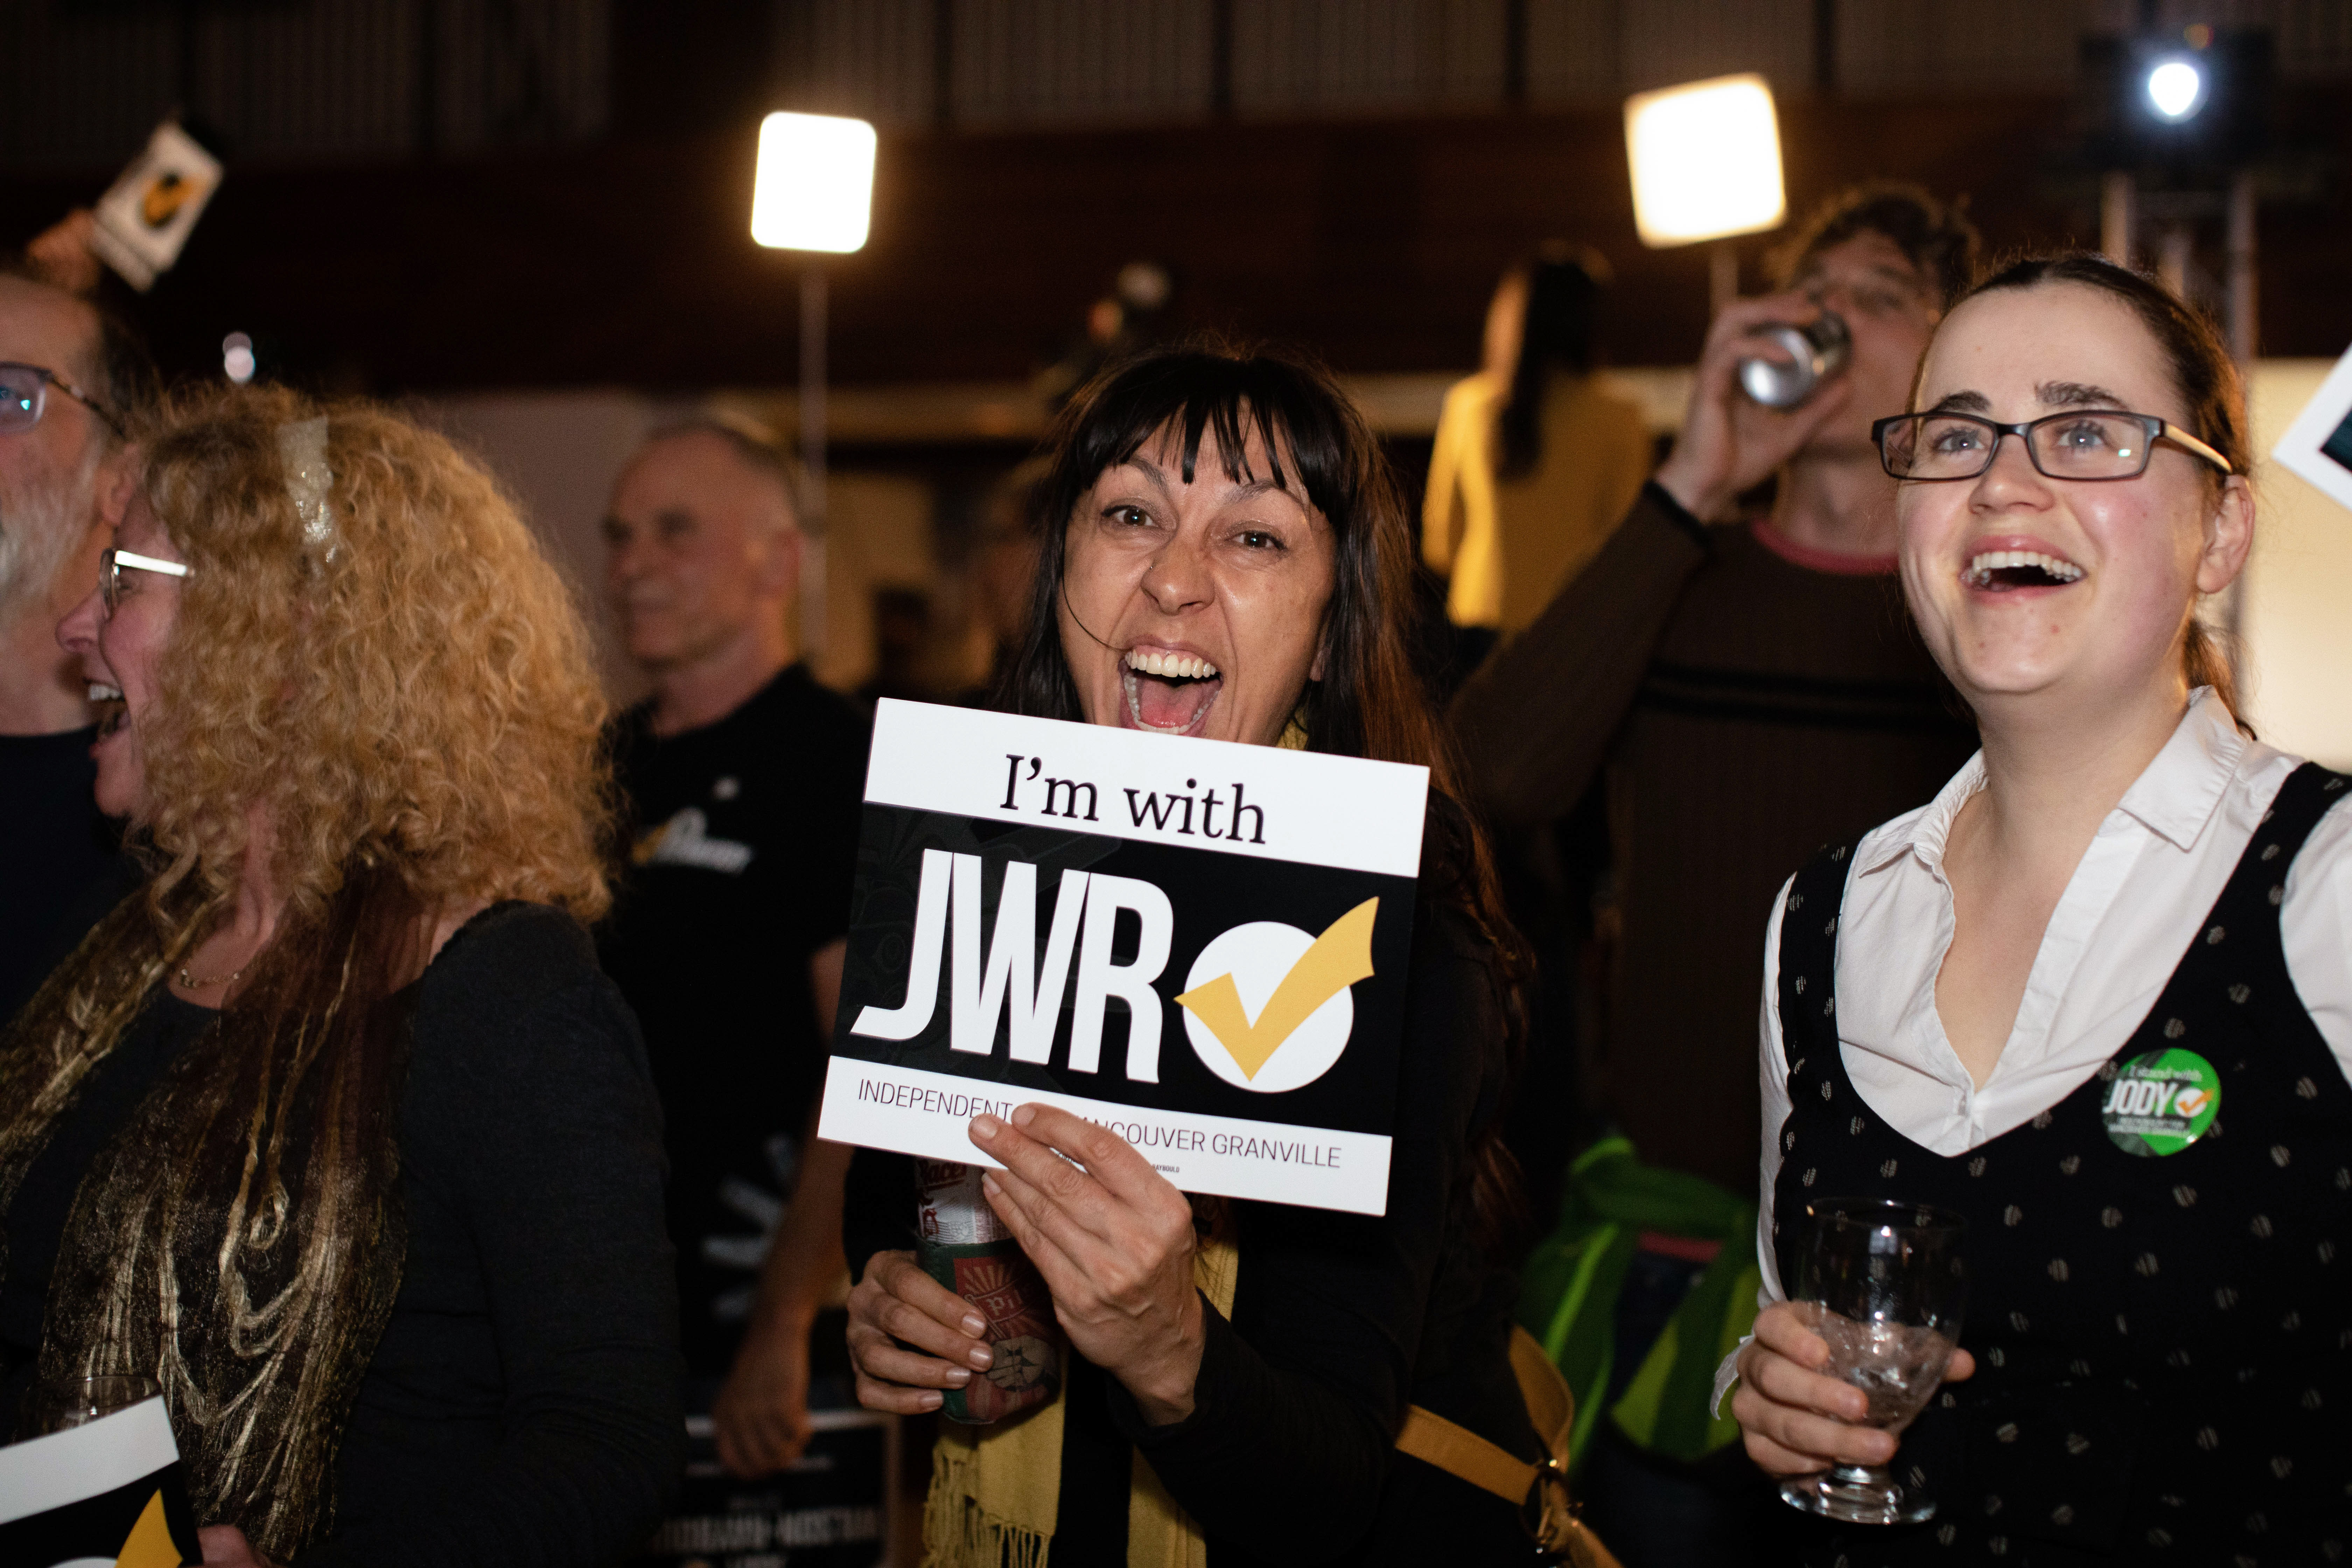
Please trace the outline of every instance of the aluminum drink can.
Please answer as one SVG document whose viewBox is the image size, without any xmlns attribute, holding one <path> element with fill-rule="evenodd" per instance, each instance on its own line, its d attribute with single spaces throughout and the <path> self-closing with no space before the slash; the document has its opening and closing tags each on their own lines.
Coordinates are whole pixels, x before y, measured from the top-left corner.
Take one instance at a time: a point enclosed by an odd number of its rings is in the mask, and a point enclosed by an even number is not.
<svg viewBox="0 0 2352 1568">
<path fill-rule="evenodd" d="M 940 1414 L 961 1424 L 985 1425 L 1054 1398 L 1060 1387 L 1064 1342 L 1046 1283 L 990 1205 L 981 1186 L 982 1169 L 956 1163 L 918 1160 L 918 1258 L 929 1278 L 970 1302 L 988 1322 L 982 1336 L 994 1352 L 992 1364 L 961 1389 L 946 1389 Z"/>
<path fill-rule="evenodd" d="M 1759 405 L 1778 409 L 1792 408 L 1808 401 L 1821 384 L 1842 372 L 1851 357 L 1852 341 L 1848 325 L 1835 313 L 1824 310 L 1813 322 L 1804 327 L 1775 322 L 1758 328 L 1752 335 L 1768 340 L 1789 354 L 1786 362 L 1761 356 L 1744 357 L 1738 363 L 1739 384 L 1749 397 Z"/>
</svg>

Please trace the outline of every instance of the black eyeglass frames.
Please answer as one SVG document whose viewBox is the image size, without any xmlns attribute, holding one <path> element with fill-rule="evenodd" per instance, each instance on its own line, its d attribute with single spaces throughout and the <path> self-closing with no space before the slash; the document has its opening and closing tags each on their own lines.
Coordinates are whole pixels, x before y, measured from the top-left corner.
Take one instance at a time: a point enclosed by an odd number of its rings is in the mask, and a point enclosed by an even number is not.
<svg viewBox="0 0 2352 1568">
<path fill-rule="evenodd" d="M 1948 412 L 1898 415 L 1875 421 L 1871 431 L 1886 472 L 1896 479 L 1931 482 L 1973 479 L 1991 468 L 2001 438 L 2013 436 L 2022 440 L 2033 468 L 2046 478 L 2097 481 L 2132 479 L 2146 471 L 2155 444 L 2161 439 L 2231 474 L 2232 465 L 2214 447 L 2159 417 L 2118 410 L 2071 410 L 2023 423 L 2005 424 L 1973 415 Z"/>
<path fill-rule="evenodd" d="M 0 361 L 0 434 L 13 434 L 31 429 L 38 424 L 46 406 L 47 389 L 54 387 L 80 403 L 119 436 L 127 435 L 120 420 L 104 406 L 75 384 L 46 368 L 26 363 Z"/>
</svg>

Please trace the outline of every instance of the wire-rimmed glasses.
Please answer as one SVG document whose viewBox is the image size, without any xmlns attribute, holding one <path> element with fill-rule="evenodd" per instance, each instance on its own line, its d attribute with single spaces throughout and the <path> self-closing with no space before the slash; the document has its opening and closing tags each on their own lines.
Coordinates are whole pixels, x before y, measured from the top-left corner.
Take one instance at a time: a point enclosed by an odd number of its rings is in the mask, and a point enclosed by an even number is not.
<svg viewBox="0 0 2352 1568">
<path fill-rule="evenodd" d="M 2084 409 L 2062 412 L 2028 422 L 2006 424 L 1974 415 L 1946 411 L 1893 416 L 1875 421 L 1871 431 L 1886 473 L 1900 480 L 1934 482 L 1974 479 L 1991 468 L 2002 437 L 2014 436 L 2022 441 L 2035 470 L 2055 479 L 2102 481 L 2133 479 L 2145 472 L 2156 444 L 2162 440 L 2216 466 L 2224 475 L 2234 471 L 2229 460 L 2212 447 L 2160 417 L 2117 410 Z"/>
<path fill-rule="evenodd" d="M 184 563 L 144 555 L 119 548 L 109 548 L 101 553 L 100 563 L 100 583 L 102 603 L 110 616 L 118 609 L 121 594 L 120 584 L 121 573 L 125 569 L 154 573 L 183 579 L 191 575 L 191 567 Z"/>
<path fill-rule="evenodd" d="M 0 362 L 0 435 L 20 433 L 37 426 L 46 408 L 47 389 L 54 387 L 81 404 L 119 436 L 126 434 L 119 418 L 77 385 L 45 367 L 13 362 Z"/>
</svg>

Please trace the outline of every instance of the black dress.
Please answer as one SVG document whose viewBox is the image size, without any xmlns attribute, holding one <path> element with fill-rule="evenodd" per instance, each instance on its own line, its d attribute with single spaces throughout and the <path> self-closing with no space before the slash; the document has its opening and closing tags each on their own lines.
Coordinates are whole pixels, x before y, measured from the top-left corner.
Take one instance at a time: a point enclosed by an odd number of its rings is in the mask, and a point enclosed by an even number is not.
<svg viewBox="0 0 2352 1568">
<path fill-rule="evenodd" d="M 1792 1112 L 1783 1126 L 1773 1229 L 1781 1279 L 1796 1281 L 1808 1200 L 1856 1194 L 1938 1205 L 1967 1217 L 1970 1298 L 1961 1340 L 1979 1363 L 1975 1377 L 1942 1390 L 1903 1438 L 1895 1472 L 1938 1501 L 1935 1520 L 1903 1528 L 1808 1524 L 1810 1563 L 1850 1568 L 1978 1562 L 2041 1568 L 2119 1563 L 2268 1565 L 2341 1563 L 2352 1550 L 2352 1449 L 2341 1426 L 2352 1393 L 2352 1085 L 2297 997 L 2285 963 L 2278 918 L 2288 868 L 2318 818 L 2345 796 L 2346 778 L 2308 764 L 2291 775 L 2152 1010 L 2114 1058 L 2068 1097 L 2024 1124 L 1955 1157 L 1935 1155 L 1888 1127 L 1859 1096 L 1847 1075 L 1834 1026 L 1835 932 L 1852 846 L 1826 852 L 1796 879 L 1783 920 L 1779 1001 L 1787 1035 Z M 2203 1137 L 2168 1155 L 2152 1155 L 2126 1130 L 2112 1135 L 2104 1108 L 2137 1058 L 2172 1049 L 2197 1052 L 2219 1076 L 2221 1104 Z"/>
<path fill-rule="evenodd" d="M 1459 917 L 1424 905 L 1414 942 L 1387 1215 L 1376 1218 L 1263 1203 L 1237 1203 L 1240 1262 L 1231 1321 L 1210 1308 L 1193 1414 L 1175 1426 L 1150 1427 L 1118 1382 L 1074 1353 L 1068 1358 L 1062 1481 L 1052 1561 L 1077 1564 L 1124 1563 L 1132 1456 L 1139 1451 L 1206 1534 L 1211 1563 L 1524 1564 L 1535 1551 L 1512 1506 L 1392 1447 L 1407 1405 L 1420 1404 L 1531 1461 L 1540 1451 L 1507 1357 L 1515 1279 L 1488 1261 L 1474 1237 L 1471 1155 L 1497 1110 L 1504 1085 L 1503 1026 L 1487 952 Z M 913 1247 L 914 1190 L 908 1161 L 861 1150 L 851 1171 L 846 1239 L 858 1273 L 878 1250 Z"/>
<path fill-rule="evenodd" d="M 618 1561 L 657 1525 L 683 1464 L 684 1437 L 670 1255 L 662 1223 L 660 1121 L 633 1018 L 598 967 L 585 932 L 568 915 L 516 902 L 485 910 L 447 942 L 418 984 L 409 1073 L 401 1100 L 399 1193 L 408 1226 L 407 1253 L 392 1315 L 361 1383 L 338 1456 L 336 1528 L 300 1568 L 576 1566 Z M 59 1235 L 85 1168 L 182 1049 L 216 1016 L 159 991 L 130 1035 L 96 1069 L 1 1218 L 13 1243 L 0 1300 L 0 1347 L 18 1393 L 27 1377 Z"/>
</svg>

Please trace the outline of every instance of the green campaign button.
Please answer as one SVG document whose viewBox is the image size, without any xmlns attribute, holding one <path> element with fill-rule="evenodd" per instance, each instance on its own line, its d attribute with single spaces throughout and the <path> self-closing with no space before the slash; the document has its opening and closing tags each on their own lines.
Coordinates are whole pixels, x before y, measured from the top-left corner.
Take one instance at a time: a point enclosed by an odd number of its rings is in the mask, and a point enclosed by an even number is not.
<svg viewBox="0 0 2352 1568">
<path fill-rule="evenodd" d="M 2102 1119 L 2111 1139 L 2126 1152 L 2141 1156 L 2170 1155 L 2188 1148 L 2204 1135 L 2216 1119 L 2221 1096 L 2219 1074 L 2204 1058 L 2186 1049 L 2168 1048 L 2144 1054 L 2121 1065 L 2103 1107 Z"/>
</svg>

